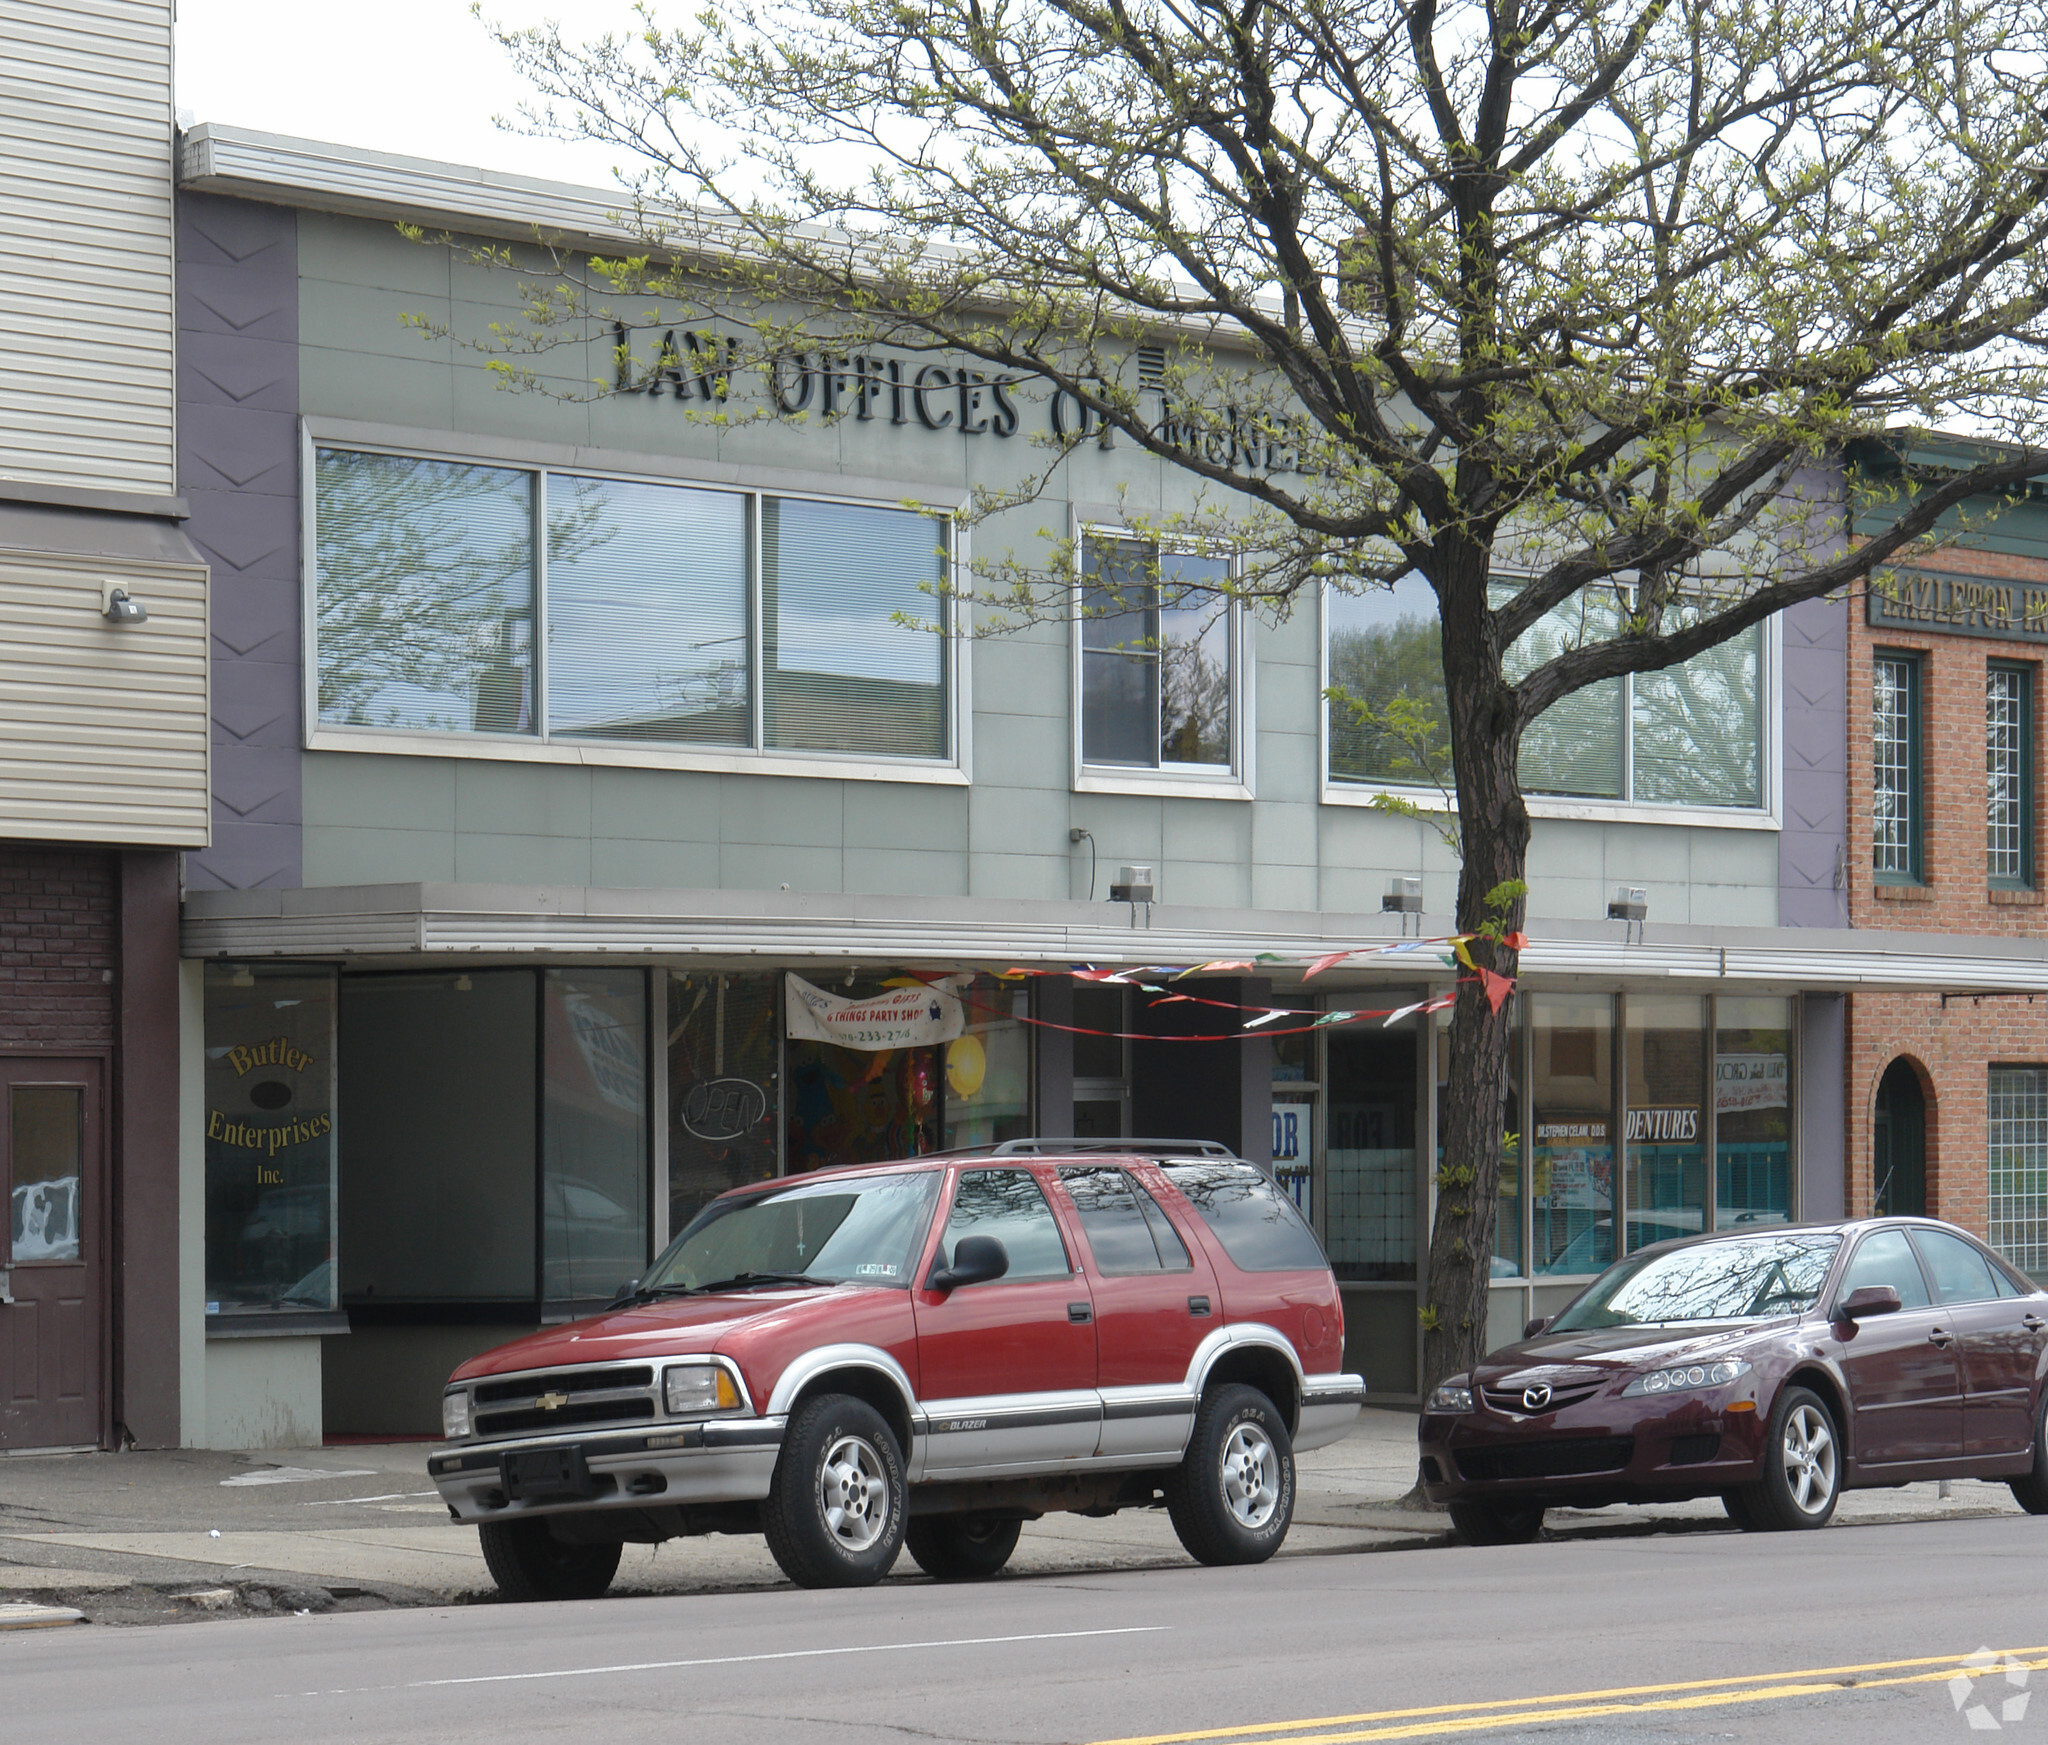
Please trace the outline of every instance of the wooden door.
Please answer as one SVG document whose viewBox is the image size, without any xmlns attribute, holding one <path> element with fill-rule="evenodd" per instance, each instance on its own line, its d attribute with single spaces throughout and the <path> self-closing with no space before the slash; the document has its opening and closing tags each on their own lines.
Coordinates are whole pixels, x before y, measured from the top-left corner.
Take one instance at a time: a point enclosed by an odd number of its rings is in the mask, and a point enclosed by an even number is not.
<svg viewBox="0 0 2048 1745">
<path fill-rule="evenodd" d="M 102 1442 L 105 1386 L 106 1180 L 101 1068 L 97 1061 L 0 1058 L 0 1181 L 10 1205 L 5 1244 L 0 1251 L 0 1418 L 0 1450 L 94 1446 Z"/>
</svg>

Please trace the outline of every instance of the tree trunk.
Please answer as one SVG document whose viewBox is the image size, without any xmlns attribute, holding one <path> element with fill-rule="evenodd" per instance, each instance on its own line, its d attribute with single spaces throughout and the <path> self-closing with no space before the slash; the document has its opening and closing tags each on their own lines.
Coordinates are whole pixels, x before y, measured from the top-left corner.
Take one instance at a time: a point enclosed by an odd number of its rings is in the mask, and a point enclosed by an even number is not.
<svg viewBox="0 0 2048 1745">
<path fill-rule="evenodd" d="M 1480 978 L 1461 968 L 1451 1029 L 1448 1077 L 1441 1104 L 1436 1193 L 1424 1306 L 1423 1393 L 1474 1364 L 1485 1351 L 1491 1259 L 1504 1141 L 1514 1014 L 1508 1002 L 1493 1010 Z M 1525 879 L 1530 826 L 1517 775 L 1520 729 L 1516 696 L 1503 681 L 1485 594 L 1489 553 L 1468 546 L 1438 582 L 1462 854 L 1456 914 L 1458 932 L 1519 930 L 1526 906 L 1521 894 L 1489 909 L 1488 895 Z M 1467 948 L 1473 962 L 1512 977 L 1517 955 L 1494 941 L 1474 937 Z"/>
</svg>

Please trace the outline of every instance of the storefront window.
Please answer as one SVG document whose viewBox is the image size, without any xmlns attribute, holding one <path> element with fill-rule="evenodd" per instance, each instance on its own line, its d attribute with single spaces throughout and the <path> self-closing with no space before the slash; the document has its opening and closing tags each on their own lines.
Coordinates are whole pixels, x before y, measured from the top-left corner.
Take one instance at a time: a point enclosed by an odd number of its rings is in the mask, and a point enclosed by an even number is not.
<svg viewBox="0 0 2048 1745">
<path fill-rule="evenodd" d="M 983 974 L 960 991 L 966 1007 L 967 1032 L 945 1046 L 943 1148 L 952 1149 L 991 1144 L 1030 1135 L 1031 1045 L 1027 1023 L 1030 995 L 1026 986 Z"/>
<path fill-rule="evenodd" d="M 1792 1215 L 1790 1058 L 1791 1054 L 1791 1000 L 1780 997 L 1723 997 L 1716 1002 L 1714 1085 L 1716 1132 L 1716 1225 L 1721 1228 L 1788 1221 Z"/>
<path fill-rule="evenodd" d="M 939 1046 L 919 1046 L 871 1051 L 851 1049 L 824 1042 L 790 1037 L 786 1043 L 789 1084 L 786 1161 L 789 1174 L 822 1167 L 920 1156 L 939 1148 L 945 1049 Z M 830 993 L 856 999 L 904 984 L 906 977 L 863 973 L 830 984 Z"/>
<path fill-rule="evenodd" d="M 1614 1259 L 1613 1008 L 1609 996 L 1531 995 L 1533 1066 L 1531 1134 L 1529 1140 L 1533 1270 L 1539 1274 L 1592 1274 Z"/>
<path fill-rule="evenodd" d="M 1632 995 L 1627 1000 L 1626 1045 L 1627 1071 L 1627 1250 L 1702 1232 L 1706 1227 L 1706 1125 L 1704 1105 L 1704 1004 L 1700 998 Z"/>
<path fill-rule="evenodd" d="M 543 973 L 542 1196 L 542 1298 L 557 1303 L 608 1298 L 622 1284 L 641 1275 L 648 1257 L 648 1162 L 647 979 L 641 970 L 550 969 Z"/>
<path fill-rule="evenodd" d="M 335 982 L 326 971 L 212 964 L 205 970 L 206 1302 L 208 1315 L 332 1310 L 336 1304 L 335 1254 L 336 1200 L 334 1093 Z"/>
<path fill-rule="evenodd" d="M 1389 1030 L 1376 1025 L 1331 1030 L 1326 1043 L 1329 1126 L 1324 1224 L 1329 1259 L 1338 1278 L 1349 1280 L 1414 1280 L 1416 1271 L 1418 1024 L 1411 1021 Z M 1374 1003 L 1403 1004 L 1420 995 L 1375 992 Z"/>
<path fill-rule="evenodd" d="M 669 1229 L 681 1231 L 704 1204 L 731 1188 L 778 1175 L 780 1116 L 778 975 L 676 974 L 667 981 L 669 1168 Z"/>
</svg>

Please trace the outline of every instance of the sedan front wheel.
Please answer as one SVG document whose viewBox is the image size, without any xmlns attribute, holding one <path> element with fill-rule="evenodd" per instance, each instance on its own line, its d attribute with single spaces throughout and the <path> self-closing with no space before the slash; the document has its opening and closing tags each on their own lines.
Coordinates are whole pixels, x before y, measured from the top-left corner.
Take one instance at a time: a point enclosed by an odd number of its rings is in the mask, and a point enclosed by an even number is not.
<svg viewBox="0 0 2048 1745">
<path fill-rule="evenodd" d="M 1744 1488 L 1741 1497 L 1743 1514 L 1735 1516 L 1742 1526 L 1760 1530 L 1796 1530 L 1823 1527 L 1833 1515 L 1840 1492 L 1840 1444 L 1834 1421 L 1824 1402 L 1810 1390 L 1797 1386 L 1783 1389 L 1772 1411 L 1765 1443 L 1763 1475 L 1759 1481 Z"/>
</svg>

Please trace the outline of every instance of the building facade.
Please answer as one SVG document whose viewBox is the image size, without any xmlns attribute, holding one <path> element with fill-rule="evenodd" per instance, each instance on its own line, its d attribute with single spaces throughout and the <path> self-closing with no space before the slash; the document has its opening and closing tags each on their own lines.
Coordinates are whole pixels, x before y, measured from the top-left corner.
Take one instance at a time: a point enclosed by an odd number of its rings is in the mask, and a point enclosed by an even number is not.
<svg viewBox="0 0 2048 1745">
<path fill-rule="evenodd" d="M 1868 724 L 1852 735 L 1852 804 L 1859 836 L 1846 884 L 1857 928 L 2037 939 L 2044 933 L 2039 865 L 2042 784 L 2038 721 L 2042 646 L 2048 643 L 2048 505 L 2037 488 L 1950 520 L 1956 540 L 1871 586 L 1852 614 L 1850 685 Z M 1850 1203 L 1857 1211 L 1925 1212 L 1966 1226 L 2035 1277 L 2048 1274 L 2048 995 L 1987 993 L 1961 986 L 1947 991 L 1857 995 L 1851 1015 L 1848 1088 Z M 1865 477 L 1879 489 L 1859 531 L 1880 528 L 1921 483 L 1970 460 L 1965 450 L 1869 445 L 1858 457 Z"/>
<path fill-rule="evenodd" d="M 469 1351 L 600 1302 L 712 1194 L 743 1181 L 853 1159 L 1064 1133 L 1215 1139 L 1276 1166 L 1314 1221 L 1345 1287 L 1348 1360 L 1384 1398 L 1414 1398 L 1444 1043 L 1440 1014 L 1316 1027 L 1316 1017 L 1414 1006 L 1449 989 L 1454 862 L 1429 825 L 1371 804 L 1419 775 L 1323 697 L 1329 683 L 1427 701 L 1434 617 L 1411 591 L 1309 600 L 1277 619 L 1229 605 L 1213 555 L 1152 548 L 1130 520 L 1193 506 L 1186 478 L 1125 446 L 1072 453 L 1029 511 L 957 524 L 973 492 L 1041 469 L 1056 408 L 959 360 L 803 353 L 769 379 L 720 377 L 716 333 L 596 322 L 544 354 L 545 392 L 502 392 L 476 342 L 517 313 L 536 226 L 568 249 L 618 247 L 606 194 L 208 125 L 184 136 L 178 237 L 187 351 L 184 459 L 196 533 L 216 562 L 213 842 L 187 861 L 183 1312 L 200 1334 L 181 1373 L 185 1421 L 224 1446 L 431 1429 L 441 1379 Z M 1689 667 L 1578 696 L 1533 738 L 1525 767 L 1536 813 L 1510 1176 L 1495 1264 L 1494 1331 L 1558 1306 L 1616 1250 L 1679 1231 L 1841 1210 L 1847 994 L 1860 987 L 2047 986 L 2037 939 L 1879 939 L 1846 927 L 1848 612 L 1820 601 Z M 1047 519 L 1076 540 L 1078 619 L 983 637 L 945 585 L 971 553 L 1042 557 Z M 880 1001 L 938 982 L 961 1034 L 877 1030 Z M 1074 970 L 1210 966 L 1174 986 L 1211 1006 Z M 399 222 L 504 243 L 512 264 L 400 234 Z M 1381 909 L 1394 878 L 1420 879 L 1420 917 Z M 1640 925 L 1607 918 L 1617 885 L 1647 892 Z M 1366 952 L 1309 979 L 1318 957 Z"/>
<path fill-rule="evenodd" d="M 180 529 L 175 410 L 170 4 L 64 0 L 60 5 L 0 5 L 0 49 L 7 56 L 0 237 L 9 265 L 0 294 L 0 1073 L 0 1179 L 10 1210 L 0 1241 L 0 1452 L 181 1440 L 179 1260 L 179 854 L 208 840 L 207 566 Z"/>
</svg>

